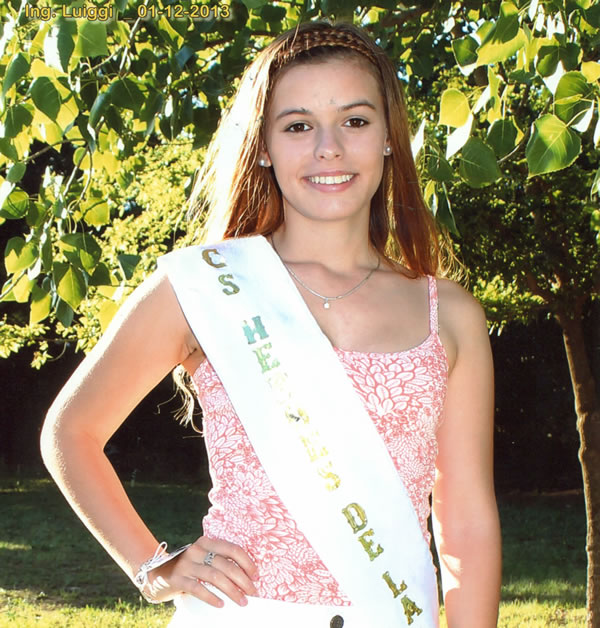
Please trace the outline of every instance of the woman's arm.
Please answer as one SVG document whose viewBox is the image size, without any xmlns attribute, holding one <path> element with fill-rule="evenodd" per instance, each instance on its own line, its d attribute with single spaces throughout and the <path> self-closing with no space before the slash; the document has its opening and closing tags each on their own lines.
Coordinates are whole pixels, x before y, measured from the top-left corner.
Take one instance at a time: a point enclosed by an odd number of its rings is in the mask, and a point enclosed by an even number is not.
<svg viewBox="0 0 600 628">
<path fill-rule="evenodd" d="M 141 565 L 155 553 L 158 542 L 135 511 L 103 450 L 109 439 L 144 396 L 176 365 L 186 361 L 194 351 L 199 351 L 168 280 L 157 273 L 136 290 L 120 310 L 104 336 L 76 370 L 50 408 L 42 431 L 41 444 L 43 459 L 51 474 L 83 522 L 132 580 Z M 200 538 L 182 557 L 159 569 L 162 578 L 160 599 L 168 599 L 185 590 L 213 604 L 217 604 L 217 598 L 206 590 L 195 578 L 213 582 L 224 592 L 237 601 L 243 598 L 240 588 L 251 594 L 255 590 L 243 569 L 253 573 L 254 566 L 240 547 Z M 228 560 L 211 568 L 201 565 L 208 550 L 218 551 L 222 556 L 235 558 L 241 569 Z"/>
<path fill-rule="evenodd" d="M 440 282 L 440 319 L 442 338 L 450 347 L 451 365 L 443 420 L 438 432 L 439 452 L 436 465 L 436 479 L 433 494 L 433 525 L 441 567 L 446 615 L 449 628 L 491 628 L 497 625 L 501 572 L 501 545 L 499 523 L 493 483 L 493 365 L 484 313 L 480 305 L 460 287 L 449 282 Z"/>
</svg>

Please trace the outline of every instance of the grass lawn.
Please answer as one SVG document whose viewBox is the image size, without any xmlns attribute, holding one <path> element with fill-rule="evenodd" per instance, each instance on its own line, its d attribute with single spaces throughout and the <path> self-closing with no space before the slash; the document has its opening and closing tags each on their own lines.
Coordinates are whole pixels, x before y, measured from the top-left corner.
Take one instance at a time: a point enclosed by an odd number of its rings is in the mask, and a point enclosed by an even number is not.
<svg viewBox="0 0 600 628">
<path fill-rule="evenodd" d="M 0 479 L 0 627 L 59 627 L 63 626 L 105 628 L 114 626 L 147 628 L 165 626 L 173 611 L 171 605 L 153 606 L 143 601 L 128 580 L 83 527 L 50 481 Z M 511 497 L 500 499 L 504 544 L 503 598 L 499 627 L 523 627 L 584 626 L 585 586 L 585 523 L 582 497 L 578 495 Z M 167 539 L 171 547 L 182 545 L 200 534 L 200 520 L 207 507 L 206 492 L 200 488 L 184 485 L 152 485 L 127 486 L 131 499 L 159 539 Z"/>
</svg>

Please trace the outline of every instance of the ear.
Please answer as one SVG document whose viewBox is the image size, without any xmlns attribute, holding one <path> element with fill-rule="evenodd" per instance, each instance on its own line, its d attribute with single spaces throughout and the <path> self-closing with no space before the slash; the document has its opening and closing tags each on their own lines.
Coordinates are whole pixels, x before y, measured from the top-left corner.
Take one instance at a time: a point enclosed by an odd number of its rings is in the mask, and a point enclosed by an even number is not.
<svg viewBox="0 0 600 628">
<path fill-rule="evenodd" d="M 269 167 L 273 164 L 272 163 L 268 154 L 266 150 L 262 150 L 259 154 L 259 160 L 258 162 L 261 167 Z"/>
</svg>

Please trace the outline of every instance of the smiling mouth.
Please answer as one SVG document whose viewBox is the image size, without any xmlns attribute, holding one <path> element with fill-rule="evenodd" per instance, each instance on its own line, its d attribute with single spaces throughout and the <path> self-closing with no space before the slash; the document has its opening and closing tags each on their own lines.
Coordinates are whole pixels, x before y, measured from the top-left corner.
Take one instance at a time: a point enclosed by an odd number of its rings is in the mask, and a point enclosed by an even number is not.
<svg viewBox="0 0 600 628">
<path fill-rule="evenodd" d="M 350 181 L 355 175 L 353 174 L 344 174 L 346 175 L 328 176 L 321 176 L 307 177 L 309 181 L 313 183 L 329 185 L 340 184 Z"/>
</svg>

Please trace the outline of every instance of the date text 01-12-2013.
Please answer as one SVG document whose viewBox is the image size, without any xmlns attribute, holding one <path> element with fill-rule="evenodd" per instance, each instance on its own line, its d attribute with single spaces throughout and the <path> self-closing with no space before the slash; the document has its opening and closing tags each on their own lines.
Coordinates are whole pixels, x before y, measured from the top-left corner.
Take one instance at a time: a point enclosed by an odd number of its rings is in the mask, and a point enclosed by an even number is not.
<svg viewBox="0 0 600 628">
<path fill-rule="evenodd" d="M 168 19 L 184 19 L 189 18 L 193 20 L 227 19 L 231 17 L 231 10 L 229 5 L 225 3 L 220 3 L 215 5 L 203 4 L 191 5 L 187 8 L 178 4 L 168 5 L 162 9 L 152 6 L 141 5 L 137 7 L 137 18 L 145 20 L 157 19 L 164 16 Z M 115 18 L 114 5 L 99 7 L 92 5 L 85 5 L 78 7 L 61 6 L 55 7 L 36 7 L 25 3 L 25 17 L 29 19 L 38 19 L 45 21 L 59 17 L 74 19 L 86 19 L 92 21 L 110 21 Z M 124 16 L 122 19 L 132 19 Z"/>
</svg>

